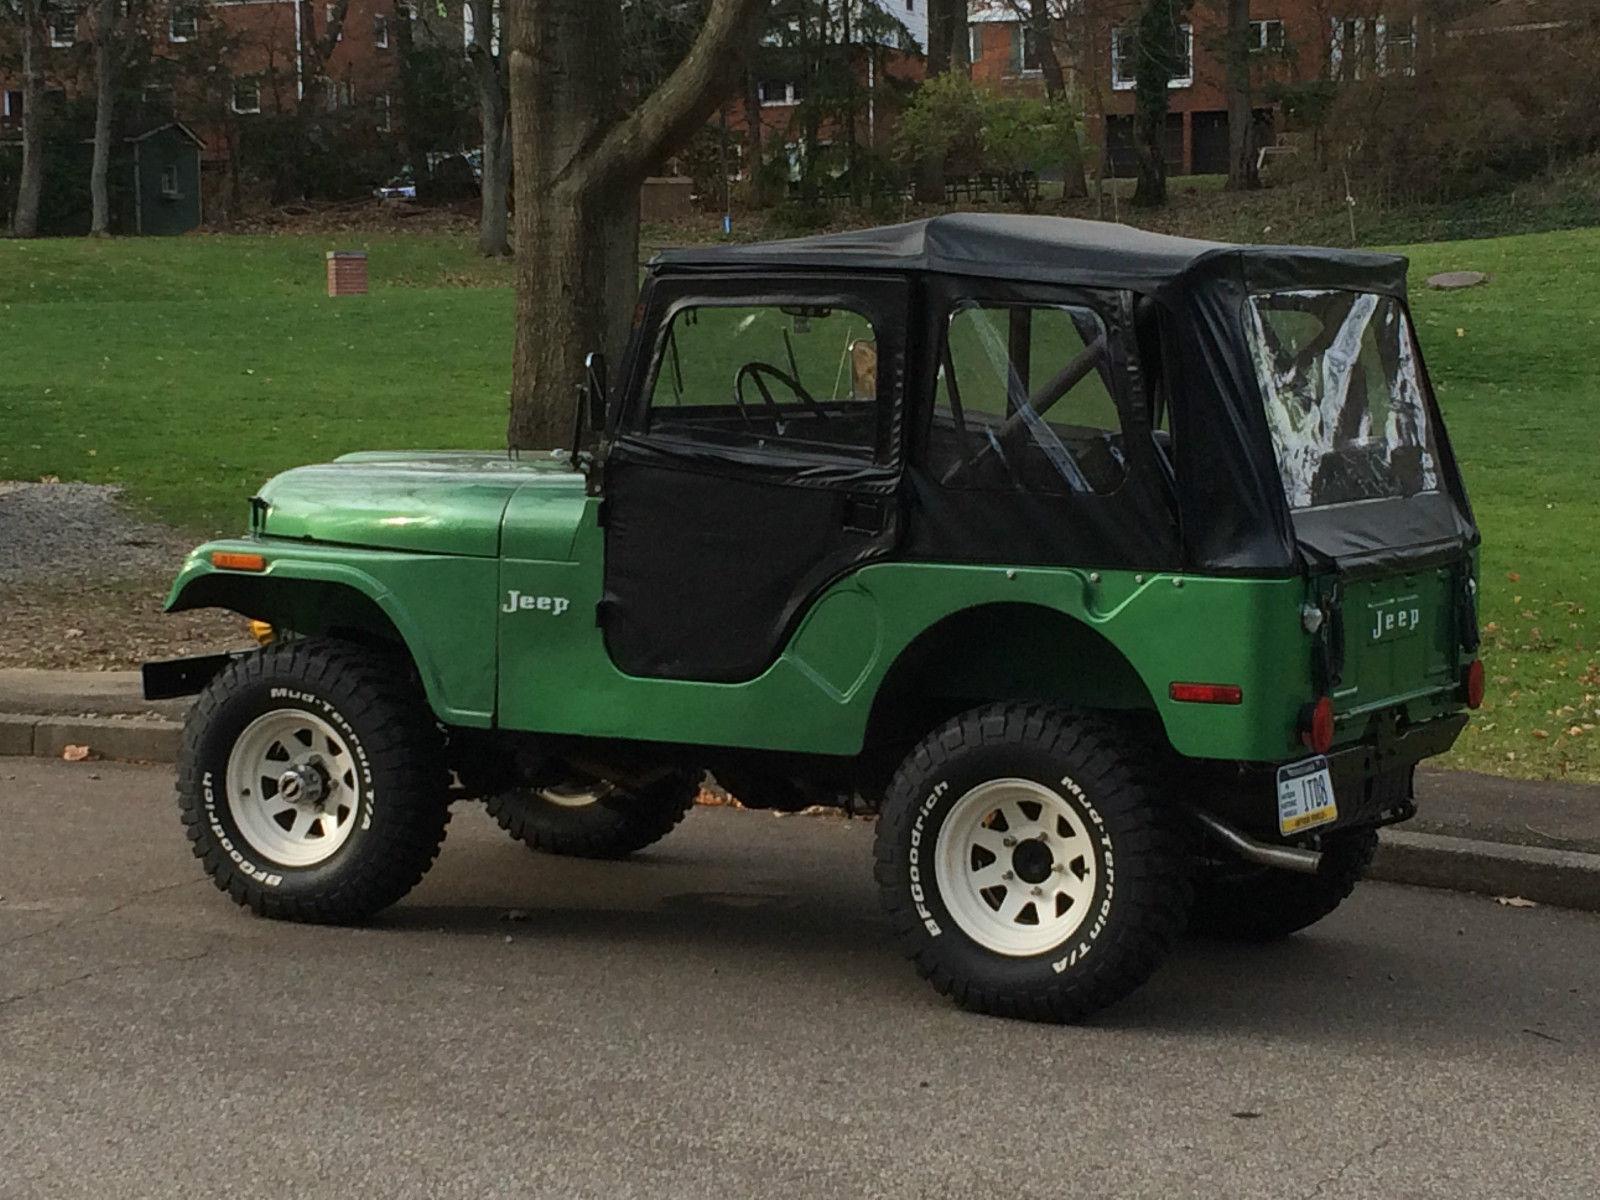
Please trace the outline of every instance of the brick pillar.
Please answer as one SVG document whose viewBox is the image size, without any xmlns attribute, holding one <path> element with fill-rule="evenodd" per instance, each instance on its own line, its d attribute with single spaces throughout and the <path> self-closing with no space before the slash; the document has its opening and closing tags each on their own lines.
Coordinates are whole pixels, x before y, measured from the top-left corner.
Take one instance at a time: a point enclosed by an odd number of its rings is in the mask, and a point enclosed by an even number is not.
<svg viewBox="0 0 1600 1200">
<path fill-rule="evenodd" d="M 327 267 L 327 293 L 329 297 L 364 295 L 368 293 L 368 271 L 367 256 L 366 252 L 342 251 L 330 251 L 326 253 Z"/>
</svg>

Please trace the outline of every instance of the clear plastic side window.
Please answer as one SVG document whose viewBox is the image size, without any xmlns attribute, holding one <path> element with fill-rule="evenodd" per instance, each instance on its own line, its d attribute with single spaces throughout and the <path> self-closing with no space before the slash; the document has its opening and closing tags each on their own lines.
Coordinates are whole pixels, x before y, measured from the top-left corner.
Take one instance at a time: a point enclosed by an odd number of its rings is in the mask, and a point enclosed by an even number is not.
<svg viewBox="0 0 1600 1200">
<path fill-rule="evenodd" d="M 1409 321 L 1401 304 L 1392 297 L 1350 291 L 1306 290 L 1252 295 L 1246 309 L 1248 337 L 1287 498 L 1292 508 L 1300 509 L 1372 499 L 1394 498 L 1438 490 L 1435 443 Z"/>
<path fill-rule="evenodd" d="M 878 355 L 875 330 L 866 316 L 848 309 L 806 305 L 708 306 L 681 308 L 672 318 L 649 396 L 647 432 L 689 438 L 705 443 L 748 448 L 797 451 L 870 460 L 880 451 L 877 406 Z"/>
<path fill-rule="evenodd" d="M 1115 393 L 1109 335 L 1099 315 L 1089 308 L 1060 305 L 997 305 L 963 302 L 951 312 L 941 361 L 927 459 L 928 470 L 947 488 L 1067 494 L 1108 494 L 1117 490 L 1126 476 L 1125 446 Z"/>
</svg>

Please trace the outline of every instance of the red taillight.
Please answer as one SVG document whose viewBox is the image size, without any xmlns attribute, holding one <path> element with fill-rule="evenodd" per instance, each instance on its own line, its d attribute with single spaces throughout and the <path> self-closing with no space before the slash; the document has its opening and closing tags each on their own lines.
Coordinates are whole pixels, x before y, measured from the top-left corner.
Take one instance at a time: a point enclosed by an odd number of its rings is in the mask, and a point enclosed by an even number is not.
<svg viewBox="0 0 1600 1200">
<path fill-rule="evenodd" d="M 1334 734 L 1334 712 L 1331 699 L 1325 696 L 1303 708 L 1300 723 L 1300 739 L 1309 749 L 1318 754 L 1326 753 L 1332 747 Z"/>
<path fill-rule="evenodd" d="M 1173 701 L 1235 705 L 1242 703 L 1242 687 L 1230 684 L 1184 683 L 1173 682 L 1169 688 L 1169 696 Z"/>
<path fill-rule="evenodd" d="M 1476 710 L 1481 707 L 1485 694 L 1485 675 L 1482 660 L 1475 660 L 1469 665 L 1464 682 L 1465 697 L 1468 708 Z"/>
</svg>

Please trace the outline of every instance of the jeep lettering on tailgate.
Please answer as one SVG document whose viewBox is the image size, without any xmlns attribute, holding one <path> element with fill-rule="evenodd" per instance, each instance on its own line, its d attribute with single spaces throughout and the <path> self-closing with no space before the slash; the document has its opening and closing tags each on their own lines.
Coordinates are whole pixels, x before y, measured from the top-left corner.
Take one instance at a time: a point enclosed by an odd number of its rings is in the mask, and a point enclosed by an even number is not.
<svg viewBox="0 0 1600 1200">
<path fill-rule="evenodd" d="M 1421 614 L 1417 595 L 1396 598 L 1370 606 L 1369 635 L 1373 642 L 1393 641 L 1409 636 L 1416 632 L 1420 624 Z"/>
</svg>

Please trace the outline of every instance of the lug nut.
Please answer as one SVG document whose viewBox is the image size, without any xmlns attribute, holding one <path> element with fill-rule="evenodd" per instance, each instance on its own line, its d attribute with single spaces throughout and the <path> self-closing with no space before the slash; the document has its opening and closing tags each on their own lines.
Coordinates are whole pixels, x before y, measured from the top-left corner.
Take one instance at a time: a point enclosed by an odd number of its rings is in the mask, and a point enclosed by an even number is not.
<svg viewBox="0 0 1600 1200">
<path fill-rule="evenodd" d="M 1008 870 L 1002 873 L 1002 879 L 1008 881 L 1012 880 L 1014 877 L 1013 871 Z"/>
<path fill-rule="evenodd" d="M 1001 840 L 1004 847 L 1009 848 L 1014 847 L 1017 843 L 1015 837 L 1010 836 L 1006 836 Z"/>
<path fill-rule="evenodd" d="M 1030 889 L 1030 894 L 1036 897 L 1042 895 L 1042 890 L 1039 886 L 1035 886 Z"/>
</svg>

